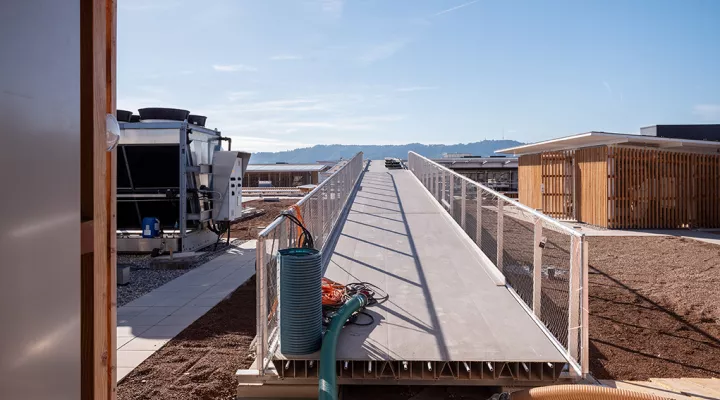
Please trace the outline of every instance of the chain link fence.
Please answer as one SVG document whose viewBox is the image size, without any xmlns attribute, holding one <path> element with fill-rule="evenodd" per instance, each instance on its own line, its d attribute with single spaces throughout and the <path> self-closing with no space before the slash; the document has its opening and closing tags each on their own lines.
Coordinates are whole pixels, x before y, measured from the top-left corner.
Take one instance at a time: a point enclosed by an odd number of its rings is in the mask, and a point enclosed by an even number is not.
<svg viewBox="0 0 720 400">
<path fill-rule="evenodd" d="M 278 251 L 284 249 L 296 246 L 298 237 L 297 227 L 286 217 L 279 216 L 259 234 L 256 250 L 257 319 L 256 350 L 256 361 L 258 370 L 263 374 L 279 344 L 279 278 Z M 300 217 L 313 237 L 315 248 L 323 250 L 330 240 L 335 226 L 364 168 L 363 154 L 361 151 L 296 204 L 300 212 Z M 323 262 L 327 263 L 329 255 L 323 252 Z M 297 214 L 293 208 L 292 213 Z"/>
<path fill-rule="evenodd" d="M 411 151 L 408 158 L 408 168 L 449 213 L 479 248 L 504 276 L 507 285 L 517 296 L 528 312 L 567 358 L 573 373 L 584 376 L 589 370 L 587 297 L 588 249 L 584 235 L 539 212 L 448 169 Z"/>
</svg>

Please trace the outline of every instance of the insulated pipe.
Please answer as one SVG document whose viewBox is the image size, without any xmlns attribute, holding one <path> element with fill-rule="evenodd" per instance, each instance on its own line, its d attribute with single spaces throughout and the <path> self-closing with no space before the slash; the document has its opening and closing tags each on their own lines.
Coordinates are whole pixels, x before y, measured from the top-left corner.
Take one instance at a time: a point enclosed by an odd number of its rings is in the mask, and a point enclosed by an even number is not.
<svg viewBox="0 0 720 400">
<path fill-rule="evenodd" d="M 512 393 L 510 397 L 511 400 L 664 400 L 664 398 L 651 394 L 635 392 L 634 391 L 591 385 L 557 385 L 553 386 L 539 387 Z"/>
<path fill-rule="evenodd" d="M 332 319 L 323 339 L 320 357 L 319 378 L 319 400 L 337 400 L 336 369 L 336 350 L 337 342 L 340 331 L 352 314 L 359 310 L 367 304 L 367 297 L 362 294 L 356 294 L 341 307 Z"/>
</svg>

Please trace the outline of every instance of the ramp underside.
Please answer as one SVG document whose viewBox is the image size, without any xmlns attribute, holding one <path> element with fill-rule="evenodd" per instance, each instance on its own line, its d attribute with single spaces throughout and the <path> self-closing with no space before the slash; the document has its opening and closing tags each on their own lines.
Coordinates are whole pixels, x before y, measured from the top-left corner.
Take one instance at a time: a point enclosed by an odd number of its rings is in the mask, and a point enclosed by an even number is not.
<svg viewBox="0 0 720 400">
<path fill-rule="evenodd" d="M 386 170 L 381 162 L 374 161 L 364 175 L 347 217 L 340 227 L 341 231 L 324 276 L 341 283 L 370 282 L 390 294 L 389 301 L 366 310 L 374 318 L 370 326 L 349 325 L 341 332 L 337 350 L 337 360 L 364 361 L 503 362 L 564 364 L 566 360 L 512 295 L 505 286 L 497 286 L 485 270 L 494 266 L 485 265 L 474 246 L 465 239 L 459 229 L 408 170 Z M 276 360 L 288 359 L 281 354 L 276 354 Z M 312 356 L 303 356 L 303 360 L 318 359 Z M 368 318 L 361 316 L 359 322 L 369 322 Z"/>
</svg>

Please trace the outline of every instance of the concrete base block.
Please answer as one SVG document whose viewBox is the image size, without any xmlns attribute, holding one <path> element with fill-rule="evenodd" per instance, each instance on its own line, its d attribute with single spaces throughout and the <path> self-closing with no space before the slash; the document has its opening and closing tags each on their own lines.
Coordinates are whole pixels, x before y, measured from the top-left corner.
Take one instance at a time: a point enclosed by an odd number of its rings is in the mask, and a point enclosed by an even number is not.
<svg viewBox="0 0 720 400">
<path fill-rule="evenodd" d="M 118 285 L 122 285 L 120 286 L 126 285 L 130 283 L 130 266 L 118 265 L 116 269 L 117 270 L 116 283 Z"/>
</svg>

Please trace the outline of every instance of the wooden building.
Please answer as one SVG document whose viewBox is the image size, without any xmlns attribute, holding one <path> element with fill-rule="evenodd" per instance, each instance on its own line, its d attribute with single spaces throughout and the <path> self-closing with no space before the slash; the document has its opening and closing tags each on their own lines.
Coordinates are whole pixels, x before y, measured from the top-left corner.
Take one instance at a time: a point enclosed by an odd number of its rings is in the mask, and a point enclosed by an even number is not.
<svg viewBox="0 0 720 400">
<path fill-rule="evenodd" d="M 244 177 L 244 187 L 258 187 L 260 182 L 269 182 L 274 187 L 295 187 L 312 184 L 318 184 L 320 181 L 320 173 L 331 168 L 331 166 L 324 164 L 249 164 Z"/>
<path fill-rule="evenodd" d="M 505 149 L 497 152 L 519 156 L 519 201 L 557 219 L 572 220 L 607 228 L 630 229 L 720 228 L 720 140 L 694 140 L 675 137 L 661 137 L 652 133 L 662 131 L 658 127 L 643 128 L 643 135 L 592 132 Z"/>
</svg>

